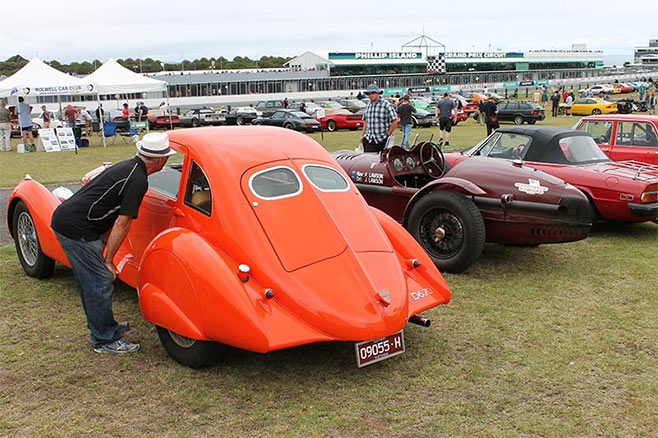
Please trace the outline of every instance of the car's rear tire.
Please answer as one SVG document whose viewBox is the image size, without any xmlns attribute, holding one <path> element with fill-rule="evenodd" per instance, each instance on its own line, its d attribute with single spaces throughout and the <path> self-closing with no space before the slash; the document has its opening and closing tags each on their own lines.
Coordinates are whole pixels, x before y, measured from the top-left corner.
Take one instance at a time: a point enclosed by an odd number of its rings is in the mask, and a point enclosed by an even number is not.
<svg viewBox="0 0 658 438">
<path fill-rule="evenodd" d="M 436 190 L 422 197 L 412 208 L 407 224 L 407 229 L 426 251 L 440 271 L 457 273 L 465 270 L 478 260 L 482 253 L 485 241 L 485 228 L 484 221 L 480 212 L 473 202 L 463 195 L 455 192 L 443 190 Z"/>
<path fill-rule="evenodd" d="M 193 120 L 192 118 L 191 125 L 193 127 L 198 127 L 200 124 L 199 120 L 195 118 Z"/>
<path fill-rule="evenodd" d="M 515 125 L 521 125 L 524 123 L 524 119 L 523 116 L 519 115 L 516 115 L 513 120 Z"/>
<path fill-rule="evenodd" d="M 592 110 L 592 115 L 599 115 L 601 114 L 601 110 L 597 108 L 596 108 Z"/>
<path fill-rule="evenodd" d="M 337 130 L 337 125 L 335 121 L 334 120 L 330 120 L 326 122 L 327 129 L 328 131 L 333 132 Z"/>
<path fill-rule="evenodd" d="M 215 342 L 207 341 L 201 341 L 185 337 L 160 326 L 155 326 L 160 340 L 168 354 L 176 361 L 183 365 L 193 368 L 201 368 L 212 365 L 218 361 L 225 350 L 224 346 Z"/>
<path fill-rule="evenodd" d="M 295 128 L 293 124 L 287 123 L 283 125 L 284 128 L 294 130 Z"/>
<path fill-rule="evenodd" d="M 418 123 L 416 118 L 414 117 L 412 117 L 412 128 L 416 128 L 418 127 Z"/>
<path fill-rule="evenodd" d="M 236 119 L 236 124 L 240 126 L 244 125 L 244 120 L 242 116 L 238 116 Z"/>
<path fill-rule="evenodd" d="M 12 220 L 12 231 L 19 260 L 26 274 L 31 277 L 42 279 L 52 276 L 55 262 L 43 253 L 31 213 L 23 201 L 19 201 L 14 208 Z"/>
</svg>

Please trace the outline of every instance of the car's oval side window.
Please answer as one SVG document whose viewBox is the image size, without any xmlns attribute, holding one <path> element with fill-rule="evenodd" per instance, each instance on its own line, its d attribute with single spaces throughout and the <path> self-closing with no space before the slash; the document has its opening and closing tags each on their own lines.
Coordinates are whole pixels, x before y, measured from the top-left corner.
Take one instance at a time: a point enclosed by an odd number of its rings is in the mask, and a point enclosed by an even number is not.
<svg viewBox="0 0 658 438">
<path fill-rule="evenodd" d="M 342 174 L 341 174 L 336 170 L 328 166 L 316 164 L 305 164 L 302 168 L 303 173 L 313 186 L 319 190 L 325 192 L 343 192 L 349 190 L 349 184 Z"/>
<path fill-rule="evenodd" d="M 185 200 L 185 204 L 209 216 L 212 214 L 212 195 L 209 181 L 206 175 L 199 165 L 196 162 L 192 161 L 186 192 Z"/>
<path fill-rule="evenodd" d="M 254 173 L 250 178 L 248 184 L 253 194 L 261 199 L 272 200 L 285 198 L 295 196 L 301 193 L 303 189 L 303 184 L 295 172 L 290 168 L 286 166 L 277 166 Z"/>
</svg>

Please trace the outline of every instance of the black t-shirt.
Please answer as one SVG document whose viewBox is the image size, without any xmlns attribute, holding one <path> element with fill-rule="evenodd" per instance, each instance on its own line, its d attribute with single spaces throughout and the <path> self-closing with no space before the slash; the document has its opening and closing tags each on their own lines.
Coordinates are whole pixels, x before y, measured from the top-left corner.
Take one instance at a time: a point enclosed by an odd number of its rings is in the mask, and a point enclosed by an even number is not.
<svg viewBox="0 0 658 438">
<path fill-rule="evenodd" d="M 137 218 L 140 205 L 148 187 L 148 182 L 145 163 L 140 158 L 136 157 L 116 164 L 104 171 L 67 200 L 57 207 L 53 215 L 51 225 L 52 229 L 65 236 L 75 240 L 96 240 L 113 227 L 115 221 L 120 214 Z"/>
<path fill-rule="evenodd" d="M 497 107 L 495 103 L 490 101 L 486 101 L 483 107 L 483 111 L 487 116 L 488 117 L 495 117 L 496 115 Z"/>
<path fill-rule="evenodd" d="M 407 103 L 403 103 L 398 106 L 397 111 L 400 117 L 400 125 L 408 125 L 412 124 L 412 113 L 417 113 L 416 108 L 412 105 Z"/>
</svg>

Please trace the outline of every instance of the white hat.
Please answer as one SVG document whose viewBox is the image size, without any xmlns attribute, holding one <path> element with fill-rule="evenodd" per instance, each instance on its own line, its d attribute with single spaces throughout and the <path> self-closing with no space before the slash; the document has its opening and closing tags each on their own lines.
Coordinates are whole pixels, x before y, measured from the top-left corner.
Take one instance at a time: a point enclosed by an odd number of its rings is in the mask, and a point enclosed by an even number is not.
<svg viewBox="0 0 658 438">
<path fill-rule="evenodd" d="M 138 141 L 136 146 L 139 153 L 145 156 L 157 158 L 162 157 L 168 157 L 177 153 L 170 147 L 168 136 L 166 133 L 149 133 L 143 136 L 142 141 Z"/>
</svg>

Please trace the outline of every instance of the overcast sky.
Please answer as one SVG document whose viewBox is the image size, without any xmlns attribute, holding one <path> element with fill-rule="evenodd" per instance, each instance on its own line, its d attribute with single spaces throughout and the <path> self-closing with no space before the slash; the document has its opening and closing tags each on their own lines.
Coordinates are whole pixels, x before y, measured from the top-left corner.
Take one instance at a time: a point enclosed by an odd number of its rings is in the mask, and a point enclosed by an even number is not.
<svg viewBox="0 0 658 438">
<path fill-rule="evenodd" d="M 574 43 L 586 43 L 590 49 L 601 49 L 608 55 L 626 55 L 631 58 L 634 45 L 647 45 L 650 38 L 658 38 L 658 0 L 611 1 L 607 0 L 494 1 L 490 0 L 377 1 L 309 0 L 301 1 L 269 0 L 230 1 L 216 0 L 125 0 L 64 2 L 52 0 L 2 0 L 0 31 L 0 60 L 18 53 L 28 59 L 36 55 L 45 60 L 57 59 L 63 61 L 134 57 L 151 57 L 173 62 L 189 59 L 222 55 L 230 59 L 237 55 L 259 58 L 264 55 L 294 56 L 308 49 L 325 57 L 329 51 L 380 51 L 399 50 L 401 45 L 424 32 L 429 36 L 445 44 L 448 51 L 501 49 L 507 51 L 534 49 L 567 49 Z"/>
</svg>

